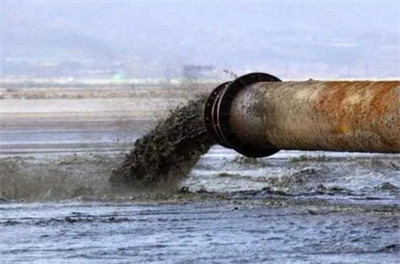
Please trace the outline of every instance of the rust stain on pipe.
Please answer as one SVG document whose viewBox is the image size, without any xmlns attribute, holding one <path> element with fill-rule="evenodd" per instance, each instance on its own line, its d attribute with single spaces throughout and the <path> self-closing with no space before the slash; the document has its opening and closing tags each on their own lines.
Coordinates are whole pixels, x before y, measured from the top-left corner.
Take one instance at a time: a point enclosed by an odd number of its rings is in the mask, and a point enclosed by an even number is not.
<svg viewBox="0 0 400 264">
<path fill-rule="evenodd" d="M 228 138 L 236 140 L 229 141 L 231 147 L 248 156 L 262 156 L 260 150 L 253 154 L 251 149 L 264 150 L 314 150 L 392 153 L 400 153 L 400 81 L 307 81 L 305 82 L 260 82 L 249 85 L 236 92 L 229 105 L 229 122 L 225 124 Z"/>
<path fill-rule="evenodd" d="M 326 82 L 325 87 L 322 91 L 317 101 L 312 107 L 316 112 L 324 115 L 327 119 L 332 120 L 333 129 L 331 133 L 341 135 L 352 134 L 356 137 L 368 131 L 385 144 L 385 149 L 393 149 L 398 151 L 400 149 L 398 133 L 396 133 L 396 125 L 397 127 L 397 132 L 400 131 L 399 114 L 399 94 L 394 93 L 400 82 L 365 82 Z"/>
</svg>

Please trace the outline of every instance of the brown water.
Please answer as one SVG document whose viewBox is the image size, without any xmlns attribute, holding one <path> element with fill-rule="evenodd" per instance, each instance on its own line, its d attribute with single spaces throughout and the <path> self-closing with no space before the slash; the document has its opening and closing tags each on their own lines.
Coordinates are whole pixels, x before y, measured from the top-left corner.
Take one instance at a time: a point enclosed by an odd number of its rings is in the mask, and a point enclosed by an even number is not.
<svg viewBox="0 0 400 264">
<path fill-rule="evenodd" d="M 136 141 L 133 149 L 127 157 L 121 167 L 114 170 L 110 178 L 110 182 L 115 186 L 129 186 L 138 188 L 149 187 L 154 187 L 161 184 L 165 185 L 173 185 L 173 182 L 188 175 L 191 169 L 202 155 L 207 152 L 214 142 L 209 136 L 204 126 L 203 113 L 206 97 L 202 95 L 199 99 L 190 101 L 184 106 L 173 110 L 168 118 L 160 123 L 152 130 Z"/>
</svg>

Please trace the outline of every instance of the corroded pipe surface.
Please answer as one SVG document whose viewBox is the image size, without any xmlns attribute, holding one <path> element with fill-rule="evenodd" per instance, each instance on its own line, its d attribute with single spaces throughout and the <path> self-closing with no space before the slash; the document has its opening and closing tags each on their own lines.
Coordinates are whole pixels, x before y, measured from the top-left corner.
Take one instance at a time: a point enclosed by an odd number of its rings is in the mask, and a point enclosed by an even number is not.
<svg viewBox="0 0 400 264">
<path fill-rule="evenodd" d="M 247 156 L 258 157 L 268 155 L 268 150 L 272 154 L 279 150 L 316 150 L 387 153 L 400 153 L 400 81 L 307 81 L 305 82 L 258 82 L 244 87 L 235 93 L 229 104 L 228 122 L 225 129 L 228 139 L 235 139 L 228 143 L 230 147 Z"/>
</svg>

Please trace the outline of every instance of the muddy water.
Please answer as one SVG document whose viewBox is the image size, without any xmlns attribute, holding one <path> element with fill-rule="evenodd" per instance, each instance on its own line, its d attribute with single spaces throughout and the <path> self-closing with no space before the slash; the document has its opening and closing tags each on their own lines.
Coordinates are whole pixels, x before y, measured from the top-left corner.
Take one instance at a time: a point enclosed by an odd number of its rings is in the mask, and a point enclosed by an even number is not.
<svg viewBox="0 0 400 264">
<path fill-rule="evenodd" d="M 36 127 L 34 131 L 20 127 L 16 130 L 0 131 L 1 146 L 0 155 L 0 263 L 241 263 L 397 263 L 400 258 L 400 156 L 319 152 L 280 152 L 271 157 L 257 160 L 244 158 L 232 151 L 216 146 L 200 157 L 191 171 L 184 177 L 177 175 L 178 182 L 170 189 L 145 190 L 111 188 L 109 184 L 110 171 L 114 168 L 118 168 L 132 149 L 134 140 L 143 135 L 143 121 L 134 121 L 129 132 L 117 126 L 112 129 L 70 130 L 63 127 L 44 131 Z"/>
<path fill-rule="evenodd" d="M 134 205 L 130 203 L 84 203 L 70 202 L 61 204 L 17 204 L 1 207 L 2 217 L 1 222 L 1 249 L 2 263 L 112 263 L 291 263 L 398 263 L 400 251 L 400 240 L 398 231 L 400 217 L 399 212 L 386 212 L 348 207 L 344 209 L 320 207 L 312 210 L 304 206 L 274 207 L 267 205 L 253 205 L 212 202 L 207 203 Z"/>
<path fill-rule="evenodd" d="M 18 157 L 5 157 L 1 159 L 0 246 L 1 263 L 134 263 L 138 262 L 149 263 L 244 263 L 397 263 L 400 256 L 400 163 L 397 156 L 364 156 L 323 153 L 312 156 L 308 153 L 294 152 L 279 153 L 269 159 L 253 160 L 245 159 L 226 149 L 214 147 L 200 159 L 188 176 L 182 179 L 174 190 L 118 192 L 108 186 L 109 170 L 121 162 L 123 155 L 117 152 L 52 154 L 22 154 Z"/>
<path fill-rule="evenodd" d="M 214 142 L 208 134 L 204 126 L 203 111 L 207 96 L 201 96 L 199 99 L 188 102 L 185 106 L 173 110 L 168 118 L 160 123 L 151 131 L 136 141 L 133 149 L 121 166 L 113 171 L 110 181 L 114 186 L 129 186 L 137 188 L 150 188 L 160 184 L 169 185 L 187 175 L 198 160 L 200 156 L 207 152 Z"/>
</svg>

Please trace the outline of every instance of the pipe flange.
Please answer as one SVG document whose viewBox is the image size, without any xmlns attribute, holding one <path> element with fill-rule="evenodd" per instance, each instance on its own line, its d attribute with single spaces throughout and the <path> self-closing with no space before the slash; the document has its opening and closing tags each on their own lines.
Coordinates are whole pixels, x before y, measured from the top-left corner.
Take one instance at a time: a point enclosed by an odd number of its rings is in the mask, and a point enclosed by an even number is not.
<svg viewBox="0 0 400 264">
<path fill-rule="evenodd" d="M 231 128 L 230 119 L 230 111 L 233 100 L 239 91 L 240 91 L 246 87 L 259 82 L 280 82 L 281 80 L 275 76 L 263 73 L 251 73 L 240 77 L 225 86 L 226 87 L 220 89 L 220 94 L 216 97 L 213 116 L 216 115 L 216 125 L 214 125 L 215 134 L 219 137 L 219 141 L 222 145 L 235 150 L 241 154 L 250 157 L 263 157 L 272 155 L 279 151 L 278 149 L 263 149 L 252 146 L 247 146 L 239 139 Z"/>
<path fill-rule="evenodd" d="M 219 98 L 223 89 L 224 89 L 232 82 L 225 82 L 214 89 L 213 91 L 207 99 L 204 110 L 204 117 L 205 127 L 210 136 L 216 140 L 219 144 L 227 148 L 231 148 L 229 146 L 224 143 L 224 141 L 220 140 L 223 138 L 222 137 L 219 133 L 220 130 L 217 128 L 218 124 L 217 119 L 216 102 Z"/>
</svg>

